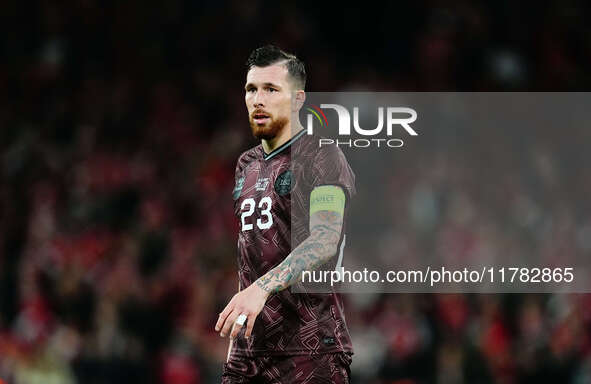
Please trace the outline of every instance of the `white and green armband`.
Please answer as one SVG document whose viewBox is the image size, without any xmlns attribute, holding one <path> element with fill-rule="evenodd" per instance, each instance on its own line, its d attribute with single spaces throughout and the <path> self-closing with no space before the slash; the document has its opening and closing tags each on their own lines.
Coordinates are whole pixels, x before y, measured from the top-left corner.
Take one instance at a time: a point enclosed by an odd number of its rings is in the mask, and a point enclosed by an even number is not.
<svg viewBox="0 0 591 384">
<path fill-rule="evenodd" d="M 339 213 L 342 215 L 344 214 L 345 200 L 345 195 L 341 187 L 332 185 L 323 185 L 312 190 L 310 197 L 310 214 L 323 210 L 332 211 Z"/>
</svg>

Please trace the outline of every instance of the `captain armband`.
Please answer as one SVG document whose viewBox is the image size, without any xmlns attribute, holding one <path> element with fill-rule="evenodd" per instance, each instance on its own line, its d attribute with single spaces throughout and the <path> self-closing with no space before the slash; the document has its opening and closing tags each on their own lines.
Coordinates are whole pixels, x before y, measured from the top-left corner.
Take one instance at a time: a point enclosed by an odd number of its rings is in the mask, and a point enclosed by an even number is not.
<svg viewBox="0 0 591 384">
<path fill-rule="evenodd" d="M 344 213 L 345 202 L 346 198 L 342 188 L 338 186 L 330 185 L 318 186 L 311 192 L 310 199 L 310 214 L 324 210 L 337 212 L 343 215 Z"/>
</svg>

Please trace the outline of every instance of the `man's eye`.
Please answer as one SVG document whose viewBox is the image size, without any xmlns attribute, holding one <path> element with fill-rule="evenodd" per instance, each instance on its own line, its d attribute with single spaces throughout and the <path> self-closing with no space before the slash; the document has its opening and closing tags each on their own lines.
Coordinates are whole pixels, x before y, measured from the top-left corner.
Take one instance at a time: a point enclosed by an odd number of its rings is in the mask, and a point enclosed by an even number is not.
<svg viewBox="0 0 591 384">
<path fill-rule="evenodd" d="M 255 91 L 255 89 L 254 88 L 250 88 L 246 90 L 248 91 L 246 92 L 251 93 Z"/>
<path fill-rule="evenodd" d="M 277 92 L 277 89 L 273 88 L 269 88 L 269 92 Z"/>
</svg>

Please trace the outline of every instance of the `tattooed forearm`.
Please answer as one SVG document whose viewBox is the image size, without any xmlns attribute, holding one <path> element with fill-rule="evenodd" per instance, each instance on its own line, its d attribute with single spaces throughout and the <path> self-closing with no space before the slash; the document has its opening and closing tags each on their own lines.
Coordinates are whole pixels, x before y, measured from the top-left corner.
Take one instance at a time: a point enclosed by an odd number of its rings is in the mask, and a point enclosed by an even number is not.
<svg viewBox="0 0 591 384">
<path fill-rule="evenodd" d="M 342 215 L 336 212 L 330 211 L 318 211 L 311 215 L 310 227 L 310 236 L 297 247 L 278 265 L 256 281 L 256 284 L 267 292 L 279 291 L 286 288 L 299 280 L 303 270 L 313 270 L 325 263 L 336 254 L 339 239 L 342 225 Z"/>
</svg>

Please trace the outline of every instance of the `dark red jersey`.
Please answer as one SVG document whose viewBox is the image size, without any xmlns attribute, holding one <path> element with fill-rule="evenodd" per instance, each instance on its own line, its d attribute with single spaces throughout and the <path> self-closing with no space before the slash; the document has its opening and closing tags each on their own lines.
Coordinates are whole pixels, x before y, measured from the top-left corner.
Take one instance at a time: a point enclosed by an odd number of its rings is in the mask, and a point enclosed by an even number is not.
<svg viewBox="0 0 591 384">
<path fill-rule="evenodd" d="M 332 145 L 319 148 L 318 137 L 305 135 L 304 130 L 269 154 L 265 154 L 261 144 L 243 153 L 238 160 L 233 194 L 236 216 L 240 223 L 238 242 L 238 257 L 240 288 L 244 289 L 284 260 L 294 248 L 309 236 L 309 204 L 311 191 L 319 185 L 336 185 L 343 188 L 348 202 L 355 193 L 354 181 L 355 176 L 341 150 Z M 297 355 L 321 353 L 352 352 L 352 346 L 346 324 L 341 296 L 336 293 L 296 293 L 290 288 L 271 294 L 255 322 L 252 335 L 247 341 L 244 337 L 244 328 L 233 343 L 232 354 L 245 356 L 266 355 Z M 344 222 L 341 236 L 340 253 L 322 268 L 334 268 L 342 259 L 342 245 L 345 228 Z"/>
</svg>

